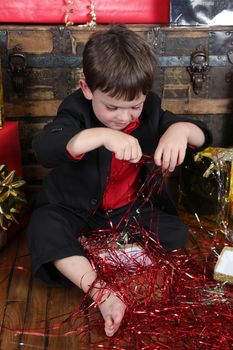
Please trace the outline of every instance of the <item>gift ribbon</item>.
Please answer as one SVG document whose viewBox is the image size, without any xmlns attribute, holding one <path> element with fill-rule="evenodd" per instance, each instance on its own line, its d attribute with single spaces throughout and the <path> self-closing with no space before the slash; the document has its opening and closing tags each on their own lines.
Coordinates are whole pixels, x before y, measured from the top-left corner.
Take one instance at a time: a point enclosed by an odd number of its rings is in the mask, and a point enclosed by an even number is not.
<svg viewBox="0 0 233 350">
<path fill-rule="evenodd" d="M 0 165 L 0 226 L 3 230 L 7 230 L 12 221 L 18 223 L 17 218 L 26 202 L 26 200 L 23 192 L 18 189 L 25 184 L 25 181 L 23 180 L 15 174 L 15 170 L 9 172 L 6 165 Z"/>
<path fill-rule="evenodd" d="M 67 26 L 71 26 L 75 24 L 71 18 L 72 14 L 74 16 L 75 13 L 78 13 L 78 10 L 77 1 L 73 0 L 64 0 L 66 7 L 66 11 L 64 20 L 66 25 Z M 93 1 L 91 0 L 90 1 L 90 3 L 88 7 L 89 9 L 89 15 L 90 19 L 87 23 L 83 25 L 79 25 L 79 27 L 95 27 L 96 25 L 96 20 L 95 5 Z"/>
</svg>

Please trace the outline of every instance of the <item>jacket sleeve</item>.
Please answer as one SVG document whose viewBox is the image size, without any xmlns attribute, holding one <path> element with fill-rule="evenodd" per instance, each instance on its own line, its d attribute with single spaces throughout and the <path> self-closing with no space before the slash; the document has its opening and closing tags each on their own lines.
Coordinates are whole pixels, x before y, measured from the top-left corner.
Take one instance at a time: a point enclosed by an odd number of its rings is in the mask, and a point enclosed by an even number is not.
<svg viewBox="0 0 233 350">
<path fill-rule="evenodd" d="M 68 142 L 74 135 L 80 131 L 85 128 L 83 115 L 79 111 L 76 105 L 76 101 L 72 95 L 63 101 L 58 110 L 57 117 L 50 123 L 45 126 L 44 129 L 37 134 L 33 141 L 33 148 L 35 152 L 37 160 L 41 164 L 45 167 L 52 168 L 65 162 L 73 162 L 78 161 L 74 159 L 67 153 L 66 148 Z"/>
</svg>

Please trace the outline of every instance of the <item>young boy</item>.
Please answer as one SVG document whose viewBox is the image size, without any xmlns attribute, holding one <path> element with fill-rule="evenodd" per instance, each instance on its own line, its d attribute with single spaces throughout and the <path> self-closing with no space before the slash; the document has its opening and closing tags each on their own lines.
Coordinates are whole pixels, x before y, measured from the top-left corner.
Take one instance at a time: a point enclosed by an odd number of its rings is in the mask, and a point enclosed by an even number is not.
<svg viewBox="0 0 233 350">
<path fill-rule="evenodd" d="M 86 230 L 110 229 L 110 220 L 116 225 L 136 198 L 139 187 L 150 173 L 153 165 L 140 162 L 142 155 L 153 155 L 154 163 L 163 170 L 173 171 L 175 167 L 183 162 L 187 145 L 195 147 L 205 146 L 209 141 L 209 135 L 204 125 L 187 121 L 161 109 L 159 98 L 151 90 L 154 80 L 154 56 L 148 43 L 139 35 L 123 26 L 117 25 L 107 30 L 94 33 L 87 42 L 83 55 L 83 68 L 85 79 L 80 79 L 80 89 L 66 98 L 59 108 L 57 116 L 53 122 L 47 125 L 34 139 L 34 147 L 38 159 L 45 167 L 54 168 L 45 180 L 43 188 L 38 198 L 28 229 L 28 237 L 34 275 L 49 284 L 66 284 L 70 281 L 87 293 L 97 276 L 77 238 Z M 154 195 L 154 208 L 146 203 L 141 210 L 140 217 L 144 229 L 151 228 L 151 214 L 155 230 L 159 212 L 159 223 L 158 234 L 161 245 L 168 251 L 185 246 L 188 237 L 187 228 L 180 219 L 164 188 L 159 196 Z M 113 336 L 118 329 L 124 316 L 126 306 L 118 296 L 110 290 L 103 280 L 95 284 L 90 296 L 95 300 L 99 298 L 100 289 L 103 293 L 99 308 L 105 321 L 105 331 L 108 336 Z"/>
</svg>

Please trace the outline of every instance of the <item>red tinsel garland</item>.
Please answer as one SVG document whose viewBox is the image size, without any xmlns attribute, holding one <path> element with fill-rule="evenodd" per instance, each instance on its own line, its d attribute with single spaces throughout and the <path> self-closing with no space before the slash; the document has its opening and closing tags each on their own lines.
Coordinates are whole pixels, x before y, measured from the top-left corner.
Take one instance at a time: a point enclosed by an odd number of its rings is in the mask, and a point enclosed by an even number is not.
<svg viewBox="0 0 233 350">
<path fill-rule="evenodd" d="M 123 248 L 118 246 L 117 242 L 122 240 L 122 232 L 118 231 L 119 223 L 115 228 L 112 223 L 112 230 L 101 230 L 94 232 L 82 242 L 94 267 L 98 273 L 98 279 L 106 281 L 108 286 L 127 306 L 126 314 L 119 330 L 111 340 L 103 335 L 103 321 L 98 312 L 98 301 L 90 303 L 89 294 L 92 288 L 85 296 L 81 304 L 61 322 L 56 322 L 50 327 L 46 329 L 49 336 L 66 336 L 77 332 L 82 335 L 88 332 L 97 333 L 99 341 L 90 343 L 90 349 L 135 349 L 139 350 L 154 349 L 168 349 L 172 350 L 189 349 L 220 349 L 229 350 L 233 348 L 233 287 L 213 280 L 213 267 L 217 260 L 216 253 L 220 252 L 223 246 L 222 237 L 215 233 L 211 233 L 200 227 L 193 228 L 193 235 L 197 232 L 202 232 L 202 238 L 198 243 L 198 250 L 193 248 L 193 253 L 188 253 L 182 250 L 166 253 L 156 239 L 152 239 L 152 232 L 140 228 L 141 240 L 136 242 L 139 249 L 136 255 L 128 254 Z M 140 189 L 138 197 L 142 197 L 141 206 L 150 199 L 150 195 L 156 189 L 159 194 L 164 179 L 155 170 Z M 44 336 L 44 328 L 24 330 L 11 330 L 18 333 Z M 136 223 L 127 227 L 127 234 L 132 236 L 140 229 Z M 79 323 L 83 315 L 90 318 L 89 325 Z M 68 332 L 63 332 L 62 327 L 69 322 L 70 328 Z M 144 189 L 149 186 L 150 190 L 147 196 L 142 196 Z M 123 219 L 127 219 L 130 215 L 130 210 Z M 144 158 L 144 162 L 151 159 Z M 138 212 L 140 218 L 140 206 Z"/>
</svg>

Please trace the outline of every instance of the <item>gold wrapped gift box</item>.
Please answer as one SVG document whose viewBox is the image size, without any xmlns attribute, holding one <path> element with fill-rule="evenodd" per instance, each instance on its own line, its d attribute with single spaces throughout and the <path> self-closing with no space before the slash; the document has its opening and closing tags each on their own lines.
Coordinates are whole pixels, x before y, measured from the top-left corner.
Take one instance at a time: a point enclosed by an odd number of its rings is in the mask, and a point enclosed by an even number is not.
<svg viewBox="0 0 233 350">
<path fill-rule="evenodd" d="M 193 153 L 186 158 L 181 170 L 181 179 L 179 205 L 181 209 L 201 216 L 207 217 L 217 224 L 219 229 L 231 240 L 233 240 L 233 160 L 233 148 L 224 148 L 210 147 L 194 155 Z"/>
</svg>

